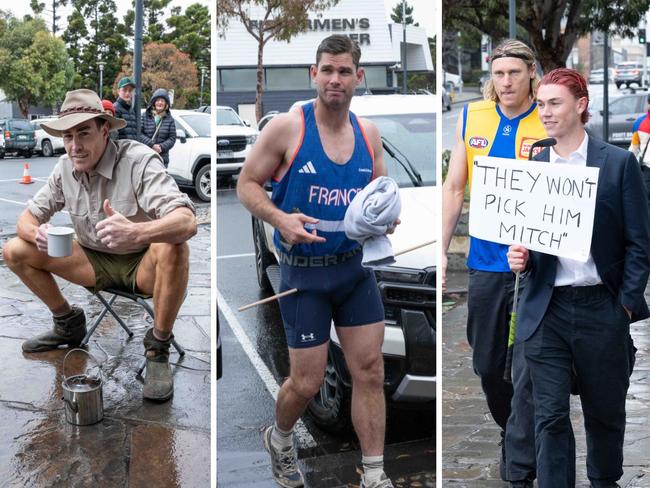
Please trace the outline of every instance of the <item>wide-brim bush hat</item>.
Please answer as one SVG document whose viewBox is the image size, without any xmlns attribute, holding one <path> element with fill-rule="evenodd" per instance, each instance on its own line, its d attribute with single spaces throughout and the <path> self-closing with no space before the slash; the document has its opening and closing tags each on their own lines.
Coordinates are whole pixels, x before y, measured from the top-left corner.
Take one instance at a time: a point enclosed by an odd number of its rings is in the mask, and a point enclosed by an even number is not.
<svg viewBox="0 0 650 488">
<path fill-rule="evenodd" d="M 117 118 L 105 113 L 102 103 L 98 95 L 94 91 L 86 89 L 79 89 L 67 92 L 65 99 L 58 114 L 58 118 L 53 120 L 40 123 L 41 127 L 49 134 L 56 137 L 61 137 L 64 131 L 68 130 L 82 123 L 95 118 L 100 118 L 109 122 L 111 132 L 125 127 L 127 124 L 125 120 Z"/>
</svg>

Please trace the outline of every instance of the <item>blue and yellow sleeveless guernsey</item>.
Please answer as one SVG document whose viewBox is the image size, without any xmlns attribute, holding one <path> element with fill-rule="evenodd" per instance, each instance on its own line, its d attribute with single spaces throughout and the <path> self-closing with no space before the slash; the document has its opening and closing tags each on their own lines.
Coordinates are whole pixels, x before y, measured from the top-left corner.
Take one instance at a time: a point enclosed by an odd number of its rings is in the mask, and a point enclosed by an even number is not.
<svg viewBox="0 0 650 488">
<path fill-rule="evenodd" d="M 512 119 L 508 119 L 501 111 L 498 105 L 492 101 L 481 101 L 466 105 L 463 110 L 462 136 L 464 141 L 467 155 L 468 179 L 471 185 L 473 162 L 475 156 L 488 156 L 527 160 L 533 143 L 546 137 L 546 132 L 539 118 L 535 101 L 526 112 Z M 470 250 L 467 261 L 468 267 L 481 271 L 506 272 L 510 270 L 507 261 L 506 255 L 508 246 L 472 237 L 470 237 Z"/>
<path fill-rule="evenodd" d="M 363 129 L 355 115 L 350 111 L 350 119 L 354 132 L 355 146 L 350 160 L 343 164 L 338 164 L 330 160 L 323 148 L 316 123 L 314 112 L 314 101 L 300 107 L 303 120 L 301 141 L 286 173 L 280 180 L 274 178 L 272 182 L 272 201 L 280 209 L 287 213 L 298 212 L 320 220 L 318 224 L 305 226 L 307 230 L 317 229 L 318 234 L 327 240 L 323 243 L 287 245 L 281 242 L 280 233 L 276 230 L 274 236 L 274 242 L 277 249 L 288 254 L 299 256 L 320 256 L 346 253 L 360 247 L 357 242 L 346 237 L 343 224 L 345 213 L 350 202 L 374 177 L 374 154 Z"/>
</svg>

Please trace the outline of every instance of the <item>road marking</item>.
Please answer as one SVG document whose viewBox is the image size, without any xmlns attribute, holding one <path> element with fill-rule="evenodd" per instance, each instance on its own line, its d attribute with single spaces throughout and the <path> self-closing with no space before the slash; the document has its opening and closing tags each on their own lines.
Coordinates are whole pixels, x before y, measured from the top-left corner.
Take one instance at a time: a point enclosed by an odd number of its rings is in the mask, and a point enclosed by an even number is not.
<svg viewBox="0 0 650 488">
<path fill-rule="evenodd" d="M 246 257 L 250 257 L 255 256 L 255 253 L 246 253 L 242 254 L 237 254 L 217 256 L 217 260 L 226 259 L 230 259 Z"/>
<path fill-rule="evenodd" d="M 260 377 L 274 400 L 277 400 L 278 393 L 280 388 L 273 375 L 257 352 L 251 341 L 247 336 L 241 324 L 221 293 L 217 287 L 216 294 L 219 309 L 223 314 L 228 324 Z M 313 437 L 300 418 L 294 428 L 294 433 L 299 443 L 308 448 L 316 447 L 316 443 Z"/>
<path fill-rule="evenodd" d="M 22 178 L 17 178 L 19 179 L 10 179 L 0 180 L 0 183 L 11 182 L 18 182 L 22 181 Z M 47 178 L 39 177 L 32 177 L 32 180 L 42 182 L 47 182 Z"/>
<path fill-rule="evenodd" d="M 13 200 L 2 198 L 0 196 L 0 201 L 8 203 L 11 203 L 16 204 L 22 206 L 24 206 L 28 203 L 26 202 L 21 202 Z"/>
</svg>

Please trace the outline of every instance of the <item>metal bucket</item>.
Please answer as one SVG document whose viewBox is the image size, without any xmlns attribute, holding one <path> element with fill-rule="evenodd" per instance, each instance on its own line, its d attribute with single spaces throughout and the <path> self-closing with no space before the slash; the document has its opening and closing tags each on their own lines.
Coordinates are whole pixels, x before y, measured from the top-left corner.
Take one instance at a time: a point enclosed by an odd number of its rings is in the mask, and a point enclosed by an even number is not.
<svg viewBox="0 0 650 488">
<path fill-rule="evenodd" d="M 65 416 L 68 423 L 75 425 L 89 425 L 97 423 L 103 419 L 103 397 L 102 388 L 103 382 L 101 376 L 101 366 L 96 358 L 83 349 L 73 349 L 66 354 L 63 361 L 63 379 L 62 383 L 63 395 L 63 399 L 65 406 Z M 65 363 L 69 355 L 77 350 L 85 353 L 97 364 L 99 371 L 99 376 L 89 376 L 86 374 L 81 374 L 70 376 L 66 375 Z"/>
</svg>

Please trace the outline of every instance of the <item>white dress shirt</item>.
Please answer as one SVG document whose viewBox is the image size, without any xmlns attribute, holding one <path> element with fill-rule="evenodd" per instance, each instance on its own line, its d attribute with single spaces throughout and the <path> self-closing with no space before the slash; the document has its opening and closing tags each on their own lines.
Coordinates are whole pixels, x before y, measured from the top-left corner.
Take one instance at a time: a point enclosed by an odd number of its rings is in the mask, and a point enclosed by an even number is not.
<svg viewBox="0 0 650 488">
<path fill-rule="evenodd" d="M 555 282 L 555 286 L 585 286 L 601 284 L 602 282 L 591 254 L 590 252 L 586 263 L 567 258 L 557 257 L 557 266 Z M 585 131 L 583 140 L 579 147 L 566 158 L 562 157 L 555 152 L 553 147 L 550 148 L 550 162 L 556 164 L 566 164 L 580 166 L 586 166 L 587 162 L 588 135 Z"/>
</svg>

